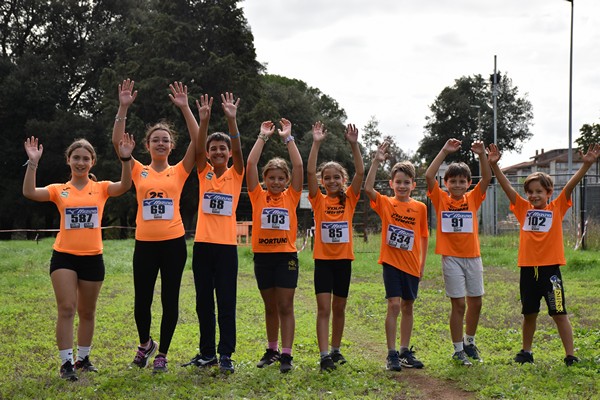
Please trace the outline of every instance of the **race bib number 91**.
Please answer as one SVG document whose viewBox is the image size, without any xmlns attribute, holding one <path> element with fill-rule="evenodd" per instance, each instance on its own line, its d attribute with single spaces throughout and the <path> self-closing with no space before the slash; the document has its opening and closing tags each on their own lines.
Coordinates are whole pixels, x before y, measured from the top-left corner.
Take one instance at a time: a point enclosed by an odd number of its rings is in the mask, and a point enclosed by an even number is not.
<svg viewBox="0 0 600 400">
<path fill-rule="evenodd" d="M 290 230 L 290 226 L 289 211 L 283 208 L 263 208 L 261 216 L 261 228 L 264 229 L 287 230 L 288 231 Z"/>
<path fill-rule="evenodd" d="M 469 211 L 443 211 L 441 214 L 442 232 L 447 233 L 473 233 L 473 213 Z"/>
<path fill-rule="evenodd" d="M 331 244 L 338 243 L 349 243 L 349 225 L 347 221 L 341 222 L 321 222 L 321 242 Z"/>
<path fill-rule="evenodd" d="M 95 228 L 99 228 L 98 213 L 98 208 L 94 206 L 92 207 L 65 208 L 65 228 L 68 229 Z"/>
<path fill-rule="evenodd" d="M 204 193 L 202 204 L 202 209 L 203 213 L 208 214 L 220 215 L 227 216 L 231 216 L 233 208 L 233 196 L 228 194 L 216 193 L 208 193 Z"/>
<path fill-rule="evenodd" d="M 169 198 L 153 198 L 151 199 L 144 199 L 142 204 L 143 210 L 143 220 L 172 220 L 174 213 L 174 207 L 173 200 Z"/>
<path fill-rule="evenodd" d="M 553 212 L 544 210 L 528 210 L 525 219 L 523 226 L 523 231 L 544 232 L 548 232 L 552 226 Z"/>
<path fill-rule="evenodd" d="M 412 251 L 414 243 L 415 237 L 414 231 L 389 224 L 387 232 L 386 241 L 389 246 L 403 250 Z"/>
</svg>

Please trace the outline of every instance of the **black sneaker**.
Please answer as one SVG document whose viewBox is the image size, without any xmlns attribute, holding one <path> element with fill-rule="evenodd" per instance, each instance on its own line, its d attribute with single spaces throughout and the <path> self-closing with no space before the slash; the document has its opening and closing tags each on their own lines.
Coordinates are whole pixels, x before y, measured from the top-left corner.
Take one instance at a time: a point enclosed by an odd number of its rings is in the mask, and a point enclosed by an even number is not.
<svg viewBox="0 0 600 400">
<path fill-rule="evenodd" d="M 580 360 L 579 358 L 572 355 L 569 355 L 564 358 L 564 361 L 567 367 L 573 366 L 575 364 L 580 362 Z"/>
<path fill-rule="evenodd" d="M 153 374 L 167 372 L 168 368 L 167 367 L 168 362 L 166 356 L 160 354 L 155 357 L 153 364 Z"/>
<path fill-rule="evenodd" d="M 464 350 L 468 357 L 479 362 L 483 362 L 478 349 L 476 345 L 474 344 L 470 344 L 468 345 L 464 345 Z"/>
<path fill-rule="evenodd" d="M 193 365 L 201 368 L 215 366 L 218 364 L 218 360 L 217 360 L 216 356 L 204 356 L 200 354 L 197 354 L 196 356 L 191 359 L 188 363 L 182 364 L 182 367 Z"/>
<path fill-rule="evenodd" d="M 409 350 L 406 350 L 399 355 L 399 360 L 402 367 L 420 369 L 424 367 L 424 364 L 414 356 L 414 352 L 411 347 Z"/>
<path fill-rule="evenodd" d="M 90 362 L 89 357 L 90 356 L 86 356 L 83 360 L 77 360 L 74 367 L 76 371 L 77 370 L 89 372 L 98 372 L 98 369 Z"/>
<path fill-rule="evenodd" d="M 392 371 L 401 371 L 401 366 L 399 357 L 399 353 L 396 351 L 388 354 L 387 358 L 387 362 L 386 369 Z"/>
<path fill-rule="evenodd" d="M 336 369 L 336 366 L 330 354 L 325 356 L 320 359 L 320 371 L 323 372 L 330 372 Z"/>
<path fill-rule="evenodd" d="M 344 357 L 340 351 L 334 351 L 330 353 L 331 359 L 332 357 L 333 362 L 341 365 L 346 363 L 347 361 Z"/>
<path fill-rule="evenodd" d="M 280 355 L 280 372 L 282 373 L 286 373 L 292 370 L 293 368 L 293 363 L 292 365 L 293 358 L 290 354 L 284 353 Z"/>
<path fill-rule="evenodd" d="M 257 367 L 260 368 L 270 365 L 279 360 L 281 355 L 279 351 L 270 349 L 266 349 L 265 353 L 258 363 L 257 362 Z"/>
<path fill-rule="evenodd" d="M 463 350 L 461 351 L 455 352 L 452 356 L 452 358 L 457 364 L 470 367 L 473 364 L 469 360 L 465 351 Z"/>
<path fill-rule="evenodd" d="M 61 366 L 60 371 L 60 377 L 63 379 L 71 381 L 77 381 L 78 379 L 74 367 L 70 361 L 67 361 Z"/>
<path fill-rule="evenodd" d="M 520 364 L 530 363 L 534 363 L 534 361 L 533 354 L 522 350 L 515 356 L 514 361 Z"/>
<path fill-rule="evenodd" d="M 233 360 L 227 355 L 221 355 L 219 359 L 219 367 L 221 372 L 228 373 L 234 373 L 234 369 Z"/>
<path fill-rule="evenodd" d="M 147 350 L 144 347 L 138 346 L 138 350 L 131 365 L 141 368 L 145 368 L 148 364 L 148 360 L 151 356 L 155 354 L 158 348 L 158 343 L 154 341 L 150 337 L 150 346 Z"/>
</svg>

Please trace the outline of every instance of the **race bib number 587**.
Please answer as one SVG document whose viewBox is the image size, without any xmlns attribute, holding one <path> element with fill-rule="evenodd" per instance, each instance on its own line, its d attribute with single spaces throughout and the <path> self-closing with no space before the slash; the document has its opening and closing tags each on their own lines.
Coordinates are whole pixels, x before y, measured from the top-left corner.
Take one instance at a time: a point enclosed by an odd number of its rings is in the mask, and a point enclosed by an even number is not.
<svg viewBox="0 0 600 400">
<path fill-rule="evenodd" d="M 94 206 L 92 207 L 65 208 L 65 228 L 68 229 L 95 228 L 99 228 L 98 212 L 98 208 Z"/>
</svg>

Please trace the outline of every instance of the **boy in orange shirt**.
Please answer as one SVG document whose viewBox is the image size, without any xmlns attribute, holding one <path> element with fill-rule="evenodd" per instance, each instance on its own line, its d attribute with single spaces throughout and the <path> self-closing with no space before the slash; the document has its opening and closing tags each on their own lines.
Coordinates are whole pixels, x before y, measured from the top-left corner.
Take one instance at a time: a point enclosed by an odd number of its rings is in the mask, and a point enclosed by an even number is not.
<svg viewBox="0 0 600 400">
<path fill-rule="evenodd" d="M 470 149 L 479 156 L 481 179 L 472 191 L 468 191 L 472 183 L 470 168 L 464 163 L 451 163 L 444 176 L 444 184 L 448 190 L 448 194 L 440 188 L 436 178 L 436 174 L 446 156 L 460 150 L 461 140 L 449 139 L 426 171 L 428 194 L 436 210 L 437 221 L 436 240 L 436 254 L 441 254 L 446 295 L 451 301 L 451 311 L 449 321 L 450 331 L 454 349 L 452 359 L 465 366 L 473 365 L 468 357 L 481 362 L 479 351 L 475 343 L 475 336 L 482 306 L 482 297 L 484 293 L 483 276 L 483 269 L 479 245 L 477 211 L 485 198 L 487 188 L 492 177 L 483 142 L 475 141 Z M 466 311 L 465 335 L 463 338 L 463 323 Z"/>
<path fill-rule="evenodd" d="M 549 203 L 553 192 L 553 182 L 550 176 L 541 172 L 536 172 L 528 176 L 524 182 L 524 187 L 527 199 L 519 196 L 497 164 L 501 156 L 497 146 L 491 143 L 488 150 L 490 164 L 502 188 L 510 201 L 510 208 L 521 225 L 518 256 L 518 265 L 520 269 L 520 293 L 523 317 L 522 330 L 523 349 L 513 358 L 518 364 L 533 363 L 532 343 L 536 327 L 536 321 L 540 308 L 540 301 L 543 296 L 548 307 L 548 313 L 554 320 L 566 354 L 564 361 L 568 367 L 580 361 L 574 354 L 574 345 L 572 327 L 567 314 L 562 277 L 559 266 L 566 264 L 563 241 L 562 221 L 567 211 L 572 206 L 571 195 L 573 190 L 589 169 L 597 160 L 600 153 L 600 146 L 596 144 L 590 145 L 587 153 L 582 156 L 583 165 L 569 180 L 557 198 Z"/>
<path fill-rule="evenodd" d="M 397 163 L 392 169 L 389 184 L 394 191 L 394 197 L 383 196 L 374 189 L 376 172 L 380 164 L 386 160 L 389 143 L 385 142 L 376 150 L 365 184 L 365 193 L 369 196 L 371 206 L 382 219 L 382 236 L 379 262 L 383 267 L 383 277 L 388 307 L 385 325 L 388 350 L 387 370 L 400 371 L 402 366 L 409 368 L 423 368 L 423 363 L 414 357 L 414 352 L 409 347 L 413 323 L 413 305 L 417 296 L 419 282 L 423 275 L 425 265 L 428 243 L 427 210 L 425 204 L 411 198 L 410 193 L 416 188 L 414 166 L 407 161 Z M 400 353 L 395 348 L 398 315 L 402 313 L 400 324 Z"/>
</svg>

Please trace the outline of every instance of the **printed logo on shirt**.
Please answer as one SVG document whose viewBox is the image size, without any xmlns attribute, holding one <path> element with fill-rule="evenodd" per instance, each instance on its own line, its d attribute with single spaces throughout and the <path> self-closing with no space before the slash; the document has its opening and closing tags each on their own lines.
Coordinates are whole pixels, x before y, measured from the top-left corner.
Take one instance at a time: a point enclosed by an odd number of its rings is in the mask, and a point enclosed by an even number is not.
<svg viewBox="0 0 600 400">
<path fill-rule="evenodd" d="M 141 177 L 145 179 L 146 178 L 148 177 L 149 173 L 147 170 L 143 170 L 140 174 Z"/>
<path fill-rule="evenodd" d="M 62 191 L 60 195 L 60 196 L 64 198 L 68 198 L 69 194 L 69 192 L 67 191 Z"/>
<path fill-rule="evenodd" d="M 258 243 L 260 245 L 273 245 L 286 244 L 288 243 L 288 239 L 284 237 L 285 238 L 259 238 Z"/>
<path fill-rule="evenodd" d="M 212 180 L 212 178 L 214 175 L 215 174 L 211 171 L 206 174 L 206 179 L 208 180 Z"/>
</svg>

